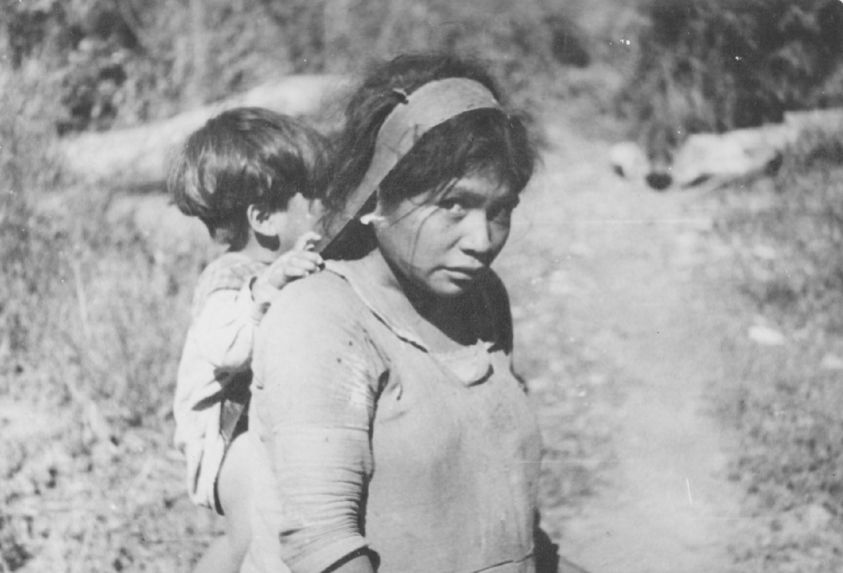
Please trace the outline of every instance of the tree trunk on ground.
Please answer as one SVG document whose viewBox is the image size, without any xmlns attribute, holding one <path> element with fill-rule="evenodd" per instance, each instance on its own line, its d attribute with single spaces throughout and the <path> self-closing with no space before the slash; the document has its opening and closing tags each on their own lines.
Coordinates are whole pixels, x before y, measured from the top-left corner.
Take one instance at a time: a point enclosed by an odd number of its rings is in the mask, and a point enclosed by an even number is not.
<svg viewBox="0 0 843 573">
<path fill-rule="evenodd" d="M 203 125 L 208 119 L 226 109 L 241 106 L 260 106 L 293 116 L 308 116 L 323 120 L 334 99 L 341 97 L 350 84 L 344 76 L 303 75 L 289 77 L 277 82 L 263 85 L 224 101 L 190 110 L 168 119 L 128 129 L 101 133 L 88 133 L 60 142 L 60 150 L 64 168 L 71 176 L 86 182 L 104 182 L 113 187 L 141 188 L 163 186 L 171 161 L 188 135 Z"/>
</svg>

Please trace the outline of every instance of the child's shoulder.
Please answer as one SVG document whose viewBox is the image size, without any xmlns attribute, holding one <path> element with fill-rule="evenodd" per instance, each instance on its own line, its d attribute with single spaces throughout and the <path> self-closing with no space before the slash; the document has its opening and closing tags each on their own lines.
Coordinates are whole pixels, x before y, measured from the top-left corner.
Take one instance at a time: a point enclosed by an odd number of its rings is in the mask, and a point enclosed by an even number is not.
<svg viewBox="0 0 843 573">
<path fill-rule="evenodd" d="M 250 278 L 265 268 L 266 264 L 255 260 L 241 253 L 231 252 L 224 254 L 210 262 L 201 273 L 197 282 L 194 293 L 192 311 L 194 315 L 202 308 L 209 295 L 218 291 L 241 289 Z"/>
<path fill-rule="evenodd" d="M 227 288 L 238 289 L 252 276 L 266 267 L 266 263 L 258 261 L 238 252 L 228 252 L 211 261 L 200 274 L 197 285 L 197 289 L 205 287 L 213 290 Z"/>
</svg>

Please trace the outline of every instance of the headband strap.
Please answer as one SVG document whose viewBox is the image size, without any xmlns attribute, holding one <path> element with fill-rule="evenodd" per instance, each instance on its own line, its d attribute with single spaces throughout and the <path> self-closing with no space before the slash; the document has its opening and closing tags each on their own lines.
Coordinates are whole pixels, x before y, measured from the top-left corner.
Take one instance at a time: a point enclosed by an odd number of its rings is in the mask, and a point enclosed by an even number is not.
<svg viewBox="0 0 843 573">
<path fill-rule="evenodd" d="M 379 129 L 371 162 L 367 171 L 357 188 L 350 194 L 343 212 L 332 219 L 326 233 L 327 244 L 320 250 L 324 251 L 341 233 L 349 221 L 358 217 L 383 180 L 404 156 L 409 152 L 422 136 L 432 128 L 462 113 L 480 109 L 501 109 L 500 105 L 489 90 L 479 82 L 465 78 L 449 78 L 426 83 L 407 96 L 402 90 L 399 95 L 403 98 L 389 114 Z"/>
</svg>

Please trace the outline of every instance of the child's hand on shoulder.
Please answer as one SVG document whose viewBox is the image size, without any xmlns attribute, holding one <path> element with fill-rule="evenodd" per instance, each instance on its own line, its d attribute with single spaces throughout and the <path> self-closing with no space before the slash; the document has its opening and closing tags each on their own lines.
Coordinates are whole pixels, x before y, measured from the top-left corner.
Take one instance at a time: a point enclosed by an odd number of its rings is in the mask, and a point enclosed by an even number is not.
<svg viewBox="0 0 843 573">
<path fill-rule="evenodd" d="M 275 293 L 291 282 L 315 273 L 324 268 L 324 259 L 313 249 L 321 238 L 316 232 L 307 232 L 297 239 L 293 249 L 283 254 L 256 278 L 252 284 L 252 299 L 259 304 L 268 303 Z"/>
</svg>

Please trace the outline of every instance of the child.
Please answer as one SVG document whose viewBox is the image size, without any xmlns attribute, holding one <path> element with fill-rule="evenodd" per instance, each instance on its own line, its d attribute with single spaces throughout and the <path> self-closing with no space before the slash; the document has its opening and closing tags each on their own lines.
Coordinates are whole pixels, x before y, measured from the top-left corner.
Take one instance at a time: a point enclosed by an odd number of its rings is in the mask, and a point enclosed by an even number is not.
<svg viewBox="0 0 843 573">
<path fill-rule="evenodd" d="M 325 140 L 313 130 L 285 116 L 260 108 L 239 108 L 220 113 L 188 138 L 168 182 L 177 205 L 184 214 L 197 217 L 206 225 L 213 239 L 228 246 L 228 251 L 208 265 L 199 278 L 194 297 L 191 324 L 179 366 L 174 407 L 176 426 L 175 443 L 186 453 L 190 499 L 226 516 L 226 534 L 215 541 L 197 565 L 196 571 L 238 571 L 250 541 L 249 482 L 251 455 L 246 441 L 237 439 L 246 428 L 253 333 L 276 291 L 292 281 L 322 269 L 323 261 L 312 249 L 319 236 L 310 230 L 313 215 L 315 179 L 322 169 L 326 148 Z"/>
</svg>

